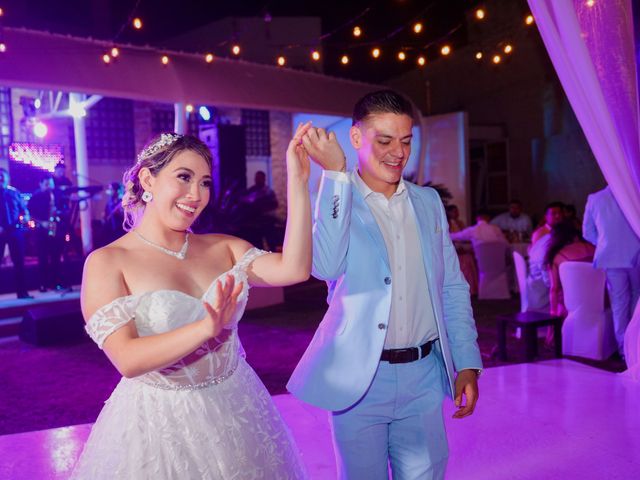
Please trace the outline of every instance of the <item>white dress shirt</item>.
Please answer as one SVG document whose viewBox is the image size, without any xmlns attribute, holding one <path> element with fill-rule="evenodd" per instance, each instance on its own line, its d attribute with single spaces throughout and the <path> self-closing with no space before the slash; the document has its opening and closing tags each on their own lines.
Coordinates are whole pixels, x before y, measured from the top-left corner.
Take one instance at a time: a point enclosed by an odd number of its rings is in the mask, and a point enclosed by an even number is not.
<svg viewBox="0 0 640 480">
<path fill-rule="evenodd" d="M 493 242 L 508 243 L 500 228 L 494 225 L 490 224 L 483 220 L 479 220 L 477 224 L 466 228 L 458 232 L 451 233 L 450 236 L 453 241 L 470 241 L 475 248 L 478 244 Z"/>
<path fill-rule="evenodd" d="M 433 307 L 428 287 L 416 217 L 403 179 L 399 184 L 396 192 L 388 200 L 383 194 L 372 191 L 355 170 L 349 174 L 340 172 L 326 171 L 322 174 L 334 180 L 348 182 L 350 177 L 357 189 L 364 198 L 380 229 L 386 246 L 392 276 L 392 296 L 390 314 L 384 348 L 389 349 L 412 347 L 419 346 L 438 337 Z"/>
<path fill-rule="evenodd" d="M 531 233 L 532 229 L 532 223 L 530 217 L 526 214 L 522 213 L 517 217 L 512 217 L 509 212 L 505 212 L 492 219 L 491 224 L 498 226 L 501 230 L 527 233 Z"/>
</svg>

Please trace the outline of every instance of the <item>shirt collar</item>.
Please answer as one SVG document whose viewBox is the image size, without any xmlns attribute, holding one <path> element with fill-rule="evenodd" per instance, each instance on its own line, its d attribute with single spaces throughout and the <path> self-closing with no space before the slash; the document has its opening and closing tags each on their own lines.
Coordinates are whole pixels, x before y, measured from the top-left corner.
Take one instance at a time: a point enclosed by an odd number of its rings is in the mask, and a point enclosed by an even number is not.
<svg viewBox="0 0 640 480">
<path fill-rule="evenodd" d="M 364 181 L 359 174 L 356 167 L 352 172 L 352 178 L 355 185 L 358 190 L 365 199 L 370 195 L 378 193 L 372 190 Z M 407 188 L 405 182 L 403 178 L 401 178 L 397 188 L 391 198 L 398 196 L 403 195 Z M 379 195 L 383 195 L 380 192 Z"/>
</svg>

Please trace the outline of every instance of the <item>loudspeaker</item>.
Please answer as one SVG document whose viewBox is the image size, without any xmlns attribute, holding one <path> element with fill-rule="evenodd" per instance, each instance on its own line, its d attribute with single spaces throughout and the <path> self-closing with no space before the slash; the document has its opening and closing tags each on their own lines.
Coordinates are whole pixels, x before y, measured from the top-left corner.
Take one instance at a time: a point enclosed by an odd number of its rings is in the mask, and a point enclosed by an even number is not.
<svg viewBox="0 0 640 480">
<path fill-rule="evenodd" d="M 246 151 L 245 126 L 240 125 L 218 124 L 218 151 L 220 162 L 220 177 L 223 188 L 227 187 L 231 185 L 235 185 L 243 191 L 247 186 L 246 175 Z"/>
<path fill-rule="evenodd" d="M 20 325 L 20 331 L 19 336 L 21 340 L 27 343 L 39 346 L 59 345 L 77 343 L 87 339 L 84 327 L 85 323 L 81 312 L 79 300 L 65 302 L 54 303 L 44 306 L 34 307 L 27 310 Z"/>
</svg>

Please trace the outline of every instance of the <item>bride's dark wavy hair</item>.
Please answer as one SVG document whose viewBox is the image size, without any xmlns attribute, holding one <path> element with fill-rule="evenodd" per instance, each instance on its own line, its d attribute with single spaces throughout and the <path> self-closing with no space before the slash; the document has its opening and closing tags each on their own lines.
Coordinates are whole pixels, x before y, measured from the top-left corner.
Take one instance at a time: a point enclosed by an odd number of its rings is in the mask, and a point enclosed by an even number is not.
<svg viewBox="0 0 640 480">
<path fill-rule="evenodd" d="M 154 147 L 162 142 L 162 135 L 178 135 L 166 132 L 156 136 L 149 141 L 142 150 L 135 164 L 124 173 L 123 180 L 125 191 L 122 200 L 124 215 L 123 228 L 127 231 L 132 230 L 137 224 L 145 208 L 145 203 L 141 198 L 144 190 L 140 183 L 139 174 L 142 168 L 148 168 L 153 176 L 157 175 L 163 168 L 167 166 L 176 155 L 183 151 L 192 151 L 203 158 L 211 170 L 212 164 L 212 156 L 208 146 L 197 137 L 189 135 L 182 135 L 170 144 L 159 148 Z M 149 155 L 142 154 L 151 150 L 154 152 Z"/>
</svg>

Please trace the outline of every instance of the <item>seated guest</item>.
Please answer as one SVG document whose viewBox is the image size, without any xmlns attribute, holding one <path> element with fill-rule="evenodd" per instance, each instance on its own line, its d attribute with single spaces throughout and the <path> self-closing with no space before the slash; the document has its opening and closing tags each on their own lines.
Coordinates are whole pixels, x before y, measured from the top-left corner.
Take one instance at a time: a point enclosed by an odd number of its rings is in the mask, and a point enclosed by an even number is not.
<svg viewBox="0 0 640 480">
<path fill-rule="evenodd" d="M 450 234 L 452 241 L 470 241 L 475 248 L 479 244 L 491 242 L 500 242 L 507 243 L 507 240 L 499 227 L 488 223 L 490 219 L 490 215 L 485 211 L 479 211 L 476 216 L 476 224 L 466 228 L 461 231 L 452 233 Z"/>
<path fill-rule="evenodd" d="M 572 223 L 577 229 L 582 230 L 582 224 L 581 220 L 577 216 L 577 211 L 575 205 L 571 204 L 564 204 L 564 214 L 565 218 Z"/>
<path fill-rule="evenodd" d="M 471 295 L 477 295 L 478 291 L 478 274 L 473 251 L 471 245 L 458 242 L 454 242 L 460 265 L 460 269 L 469 285 Z M 459 232 L 465 229 L 465 223 L 459 219 L 459 208 L 455 205 L 447 205 L 446 211 L 449 227 L 449 231 L 453 233 Z"/>
<path fill-rule="evenodd" d="M 538 228 L 533 232 L 531 240 L 532 245 L 533 245 L 544 236 L 549 234 L 554 225 L 558 224 L 564 220 L 564 204 L 561 202 L 552 202 L 546 206 L 544 218 L 545 222 L 542 226 Z"/>
<path fill-rule="evenodd" d="M 491 224 L 497 226 L 504 232 L 512 232 L 517 233 L 519 238 L 528 237 L 531 235 L 532 227 L 532 223 L 530 217 L 526 214 L 522 212 L 522 203 L 518 200 L 513 199 L 509 205 L 509 210 L 495 217 L 491 222 Z"/>
<path fill-rule="evenodd" d="M 572 222 L 564 221 L 553 226 L 550 236 L 549 244 L 545 258 L 545 264 L 549 272 L 550 288 L 549 292 L 550 312 L 555 315 L 566 316 L 567 312 L 564 302 L 562 286 L 560 281 L 559 272 L 559 265 L 566 261 L 579 262 L 592 262 L 595 251 L 595 247 L 590 243 L 585 241 L 582 237 L 580 230 L 576 229 Z"/>
<path fill-rule="evenodd" d="M 458 232 L 462 230 L 466 227 L 465 222 L 459 219 L 459 210 L 457 206 L 452 204 L 446 207 L 446 213 L 449 226 L 449 231 L 452 233 Z"/>
</svg>

